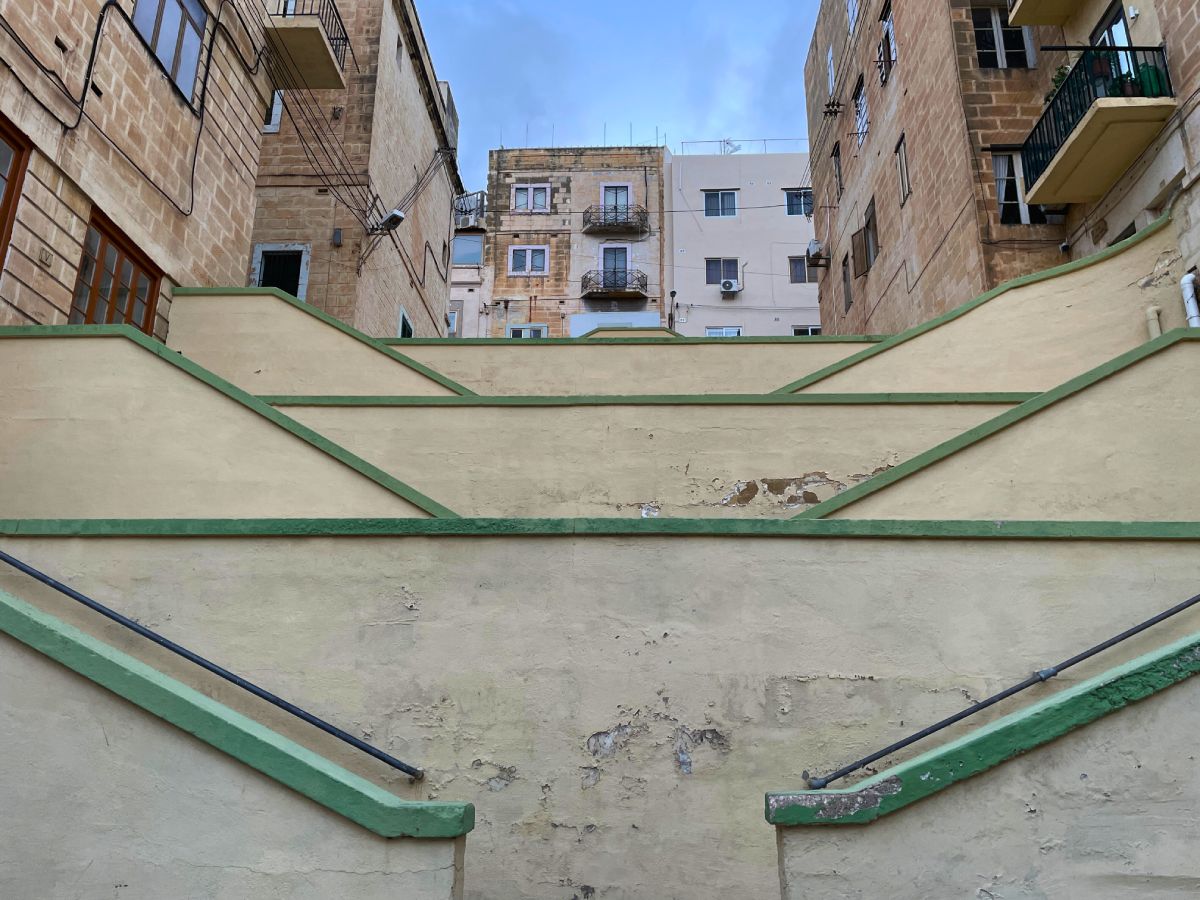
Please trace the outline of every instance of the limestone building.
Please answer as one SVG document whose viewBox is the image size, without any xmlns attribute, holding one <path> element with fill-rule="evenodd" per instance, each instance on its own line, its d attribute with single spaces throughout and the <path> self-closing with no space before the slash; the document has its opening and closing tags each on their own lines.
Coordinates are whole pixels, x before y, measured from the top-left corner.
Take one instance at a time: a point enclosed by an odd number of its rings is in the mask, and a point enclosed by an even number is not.
<svg viewBox="0 0 1200 900">
<path fill-rule="evenodd" d="M 808 155 L 800 153 L 733 153 L 717 154 L 682 154 L 671 157 L 670 221 L 672 234 L 670 268 L 672 298 L 668 321 L 678 333 L 689 336 L 808 336 L 822 333 L 817 292 L 818 272 L 808 267 L 807 250 L 813 235 L 813 195 L 808 183 Z"/>
<path fill-rule="evenodd" d="M 448 83 L 438 81 L 412 0 L 345 0 L 338 6 L 324 4 L 337 37 L 332 42 L 344 64 L 335 84 L 320 93 L 276 92 L 263 126 L 263 158 L 258 172 L 252 249 L 247 284 L 278 287 L 376 337 L 441 336 L 448 332 L 453 200 L 463 192 L 455 160 L 458 118 Z M 394 228 L 387 216 L 398 208 L 405 216 Z"/>
<path fill-rule="evenodd" d="M 7 4 L 0 44 L 5 62 L 0 78 L 0 324 L 125 323 L 160 337 L 166 332 L 172 286 L 239 282 L 250 240 L 261 125 L 274 79 L 298 86 L 312 69 L 289 69 L 282 55 L 271 51 L 281 20 L 256 3 L 222 13 L 192 0 L 137 0 L 105 5 L 67 0 L 50 9 L 42 4 Z"/>
<path fill-rule="evenodd" d="M 667 151 L 661 147 L 612 147 L 604 148 L 503 149 L 490 151 L 485 262 L 493 275 L 491 302 L 480 309 L 479 337 L 578 337 L 599 326 L 658 326 L 665 324 L 668 273 L 666 261 L 670 238 L 663 205 L 668 188 Z"/>
<path fill-rule="evenodd" d="M 1185 149 L 1197 130 L 1196 19 L 1194 5 L 1171 0 L 1138 4 L 1092 0 L 1062 3 L 953 0 L 943 5 L 882 0 L 822 0 L 805 70 L 819 254 L 822 319 L 832 333 L 897 332 L 946 311 L 961 296 L 986 291 L 1007 279 L 1088 255 L 1144 227 L 1170 207 L 1179 211 L 1174 220 L 1189 266 L 1200 260 L 1200 239 L 1194 234 L 1196 163 Z"/>
</svg>

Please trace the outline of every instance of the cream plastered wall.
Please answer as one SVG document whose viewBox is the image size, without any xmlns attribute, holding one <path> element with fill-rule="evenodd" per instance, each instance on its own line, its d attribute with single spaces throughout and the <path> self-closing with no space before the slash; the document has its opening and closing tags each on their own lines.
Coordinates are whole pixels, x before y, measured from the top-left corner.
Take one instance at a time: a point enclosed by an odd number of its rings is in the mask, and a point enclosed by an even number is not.
<svg viewBox="0 0 1200 900">
<path fill-rule="evenodd" d="M 1200 383 L 1200 343 L 1189 341 L 1173 345 L 948 457 L 832 513 L 832 517 L 864 519 L 1035 519 L 1133 521 L 1187 521 L 1200 519 L 1200 480 L 1195 469 L 1195 449 L 1200 443 L 1200 398 L 1193 389 Z"/>
<path fill-rule="evenodd" d="M 462 892 L 455 879 L 463 864 L 465 839 L 423 840 L 381 838 L 128 703 L 5 635 L 0 637 L 0 681 L 4 686 L 0 712 L 0 793 L 4 798 L 4 863 L 0 868 L 0 897 L 54 900 L 84 897 L 119 897 L 123 900 L 161 900 L 165 898 L 222 898 L 226 900 L 326 900 L 337 897 L 419 900 L 451 900 Z"/>
<path fill-rule="evenodd" d="M 1010 404 L 893 404 L 859 405 L 683 405 L 527 407 L 363 407 L 283 406 L 282 411 L 465 516 L 548 516 L 788 517 L 1007 410 Z"/>
<path fill-rule="evenodd" d="M 424 396 L 453 395 L 454 391 L 408 367 L 372 346 L 271 294 L 177 294 L 172 305 L 168 346 L 253 394 L 301 393 L 306 394 L 390 394 Z"/>
<path fill-rule="evenodd" d="M 1200 868 L 1195 851 L 1200 835 L 1197 799 L 1200 795 L 1200 766 L 1196 766 L 1195 710 L 1200 684 L 1191 679 L 869 825 L 780 829 L 780 870 L 783 900 L 847 900 L 863 898 L 1044 898 L 1058 900 L 1167 900 L 1200 895 Z"/>
<path fill-rule="evenodd" d="M 398 350 L 482 395 L 607 395 L 727 393 L 766 393 L 872 345 L 868 343 L 819 341 L 808 343 L 703 343 L 590 344 L 586 341 L 576 344 L 466 344 L 395 345 Z"/>
<path fill-rule="evenodd" d="M 1045 391 L 1148 340 L 1145 311 L 1149 306 L 1160 306 L 1163 331 L 1185 325 L 1178 283 L 1182 274 L 1174 231 L 1169 225 L 1120 254 L 1062 276 L 1009 290 L 959 317 L 804 388 L 804 392 L 943 391 Z"/>
<path fill-rule="evenodd" d="M 427 512 L 123 336 L 0 338 L 0 421 L 4 422 L 0 470 L 0 515 L 13 518 L 98 517 L 128 518 L 191 515 L 198 517 L 377 516 L 426 517 Z"/>
<path fill-rule="evenodd" d="M 592 891 L 603 898 L 683 897 L 710 900 L 778 895 L 776 837 L 761 815 L 764 790 L 800 785 L 802 770 L 830 771 L 1098 642 L 1194 593 L 1200 543 L 692 537 L 495 537 L 480 538 L 5 538 L 4 549 L 429 772 L 426 781 L 411 787 L 359 753 L 341 754 L 306 729 L 255 717 L 405 797 L 476 802 L 479 822 L 469 841 L 468 898 L 558 900 Z M 193 685 L 198 679 L 145 643 L 6 568 L 0 586 Z M 1198 629 L 1200 612 L 1192 611 L 1023 696 L 1029 702 Z"/>
</svg>

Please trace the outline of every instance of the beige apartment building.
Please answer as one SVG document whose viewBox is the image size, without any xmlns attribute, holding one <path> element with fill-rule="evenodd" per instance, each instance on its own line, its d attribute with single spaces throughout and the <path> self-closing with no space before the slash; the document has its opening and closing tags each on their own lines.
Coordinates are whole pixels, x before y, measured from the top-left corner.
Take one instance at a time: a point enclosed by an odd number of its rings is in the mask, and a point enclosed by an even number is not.
<svg viewBox="0 0 1200 900">
<path fill-rule="evenodd" d="M 252 249 L 247 283 L 279 288 L 375 337 L 443 336 L 448 328 L 453 200 L 463 192 L 455 160 L 458 118 L 448 83 L 438 81 L 412 0 L 344 0 L 331 19 L 335 48 L 345 67 L 328 89 L 317 94 L 277 91 L 264 125 L 263 156 L 258 175 Z M 402 222 L 390 217 L 395 209 L 403 214 Z"/>
<path fill-rule="evenodd" d="M 1200 170 L 1189 147 L 1200 124 L 1196 114 L 1199 67 L 1194 49 L 1199 27 L 1195 5 L 1172 0 L 1132 4 L 1099 0 L 1020 0 L 1011 7 L 989 0 L 950 0 L 945 4 L 895 3 L 885 0 L 823 0 L 805 69 L 818 249 L 823 324 L 829 333 L 893 333 L 917 324 L 1012 278 L 1085 256 L 1133 233 L 1173 207 L 1180 246 L 1191 266 L 1200 259 L 1195 182 Z"/>
<path fill-rule="evenodd" d="M 6 4 L 0 43 L 0 217 L 0 325 L 124 323 L 161 338 L 166 333 L 172 286 L 241 283 L 250 240 L 262 123 L 273 85 L 300 86 L 309 72 L 274 49 L 282 20 L 255 3 L 219 13 L 194 0 L 126 0 L 112 5 L 68 0 L 55 4 Z M 319 26 L 314 17 L 297 17 L 295 35 Z"/>
<path fill-rule="evenodd" d="M 674 331 L 686 336 L 707 337 L 766 336 L 807 336 L 821 333 L 816 270 L 808 267 L 806 255 L 813 232 L 813 195 L 808 183 L 808 155 L 800 153 L 732 153 L 716 154 L 683 154 L 670 157 L 672 240 L 670 270 L 672 303 L 668 320 Z"/>
<path fill-rule="evenodd" d="M 490 152 L 483 264 L 492 271 L 491 296 L 478 308 L 478 325 L 464 323 L 463 329 L 475 329 L 479 337 L 577 337 L 599 327 L 659 326 L 666 323 L 668 220 L 664 216 L 664 201 L 668 189 L 667 152 L 664 147 L 609 147 L 605 148 L 503 149 Z"/>
</svg>

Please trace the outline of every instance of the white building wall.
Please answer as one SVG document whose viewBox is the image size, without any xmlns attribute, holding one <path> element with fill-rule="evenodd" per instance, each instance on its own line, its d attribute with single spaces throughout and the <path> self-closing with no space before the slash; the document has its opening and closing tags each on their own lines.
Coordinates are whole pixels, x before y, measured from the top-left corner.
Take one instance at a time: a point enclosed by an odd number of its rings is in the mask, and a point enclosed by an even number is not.
<svg viewBox="0 0 1200 900">
<path fill-rule="evenodd" d="M 809 186 L 807 153 L 741 154 L 722 155 L 677 155 L 670 158 L 671 196 L 667 208 L 672 232 L 671 287 L 677 292 L 672 305 L 675 330 L 687 336 L 704 336 L 708 326 L 741 326 L 743 336 L 777 336 L 793 334 L 793 327 L 820 326 L 817 283 L 791 284 L 788 258 L 803 255 L 814 233 L 810 217 L 787 215 L 785 190 Z M 705 258 L 738 258 L 744 290 L 731 297 L 723 296 L 718 286 L 705 284 Z M 703 191 L 720 189 L 738 191 L 738 212 L 734 217 L 705 217 Z"/>
</svg>

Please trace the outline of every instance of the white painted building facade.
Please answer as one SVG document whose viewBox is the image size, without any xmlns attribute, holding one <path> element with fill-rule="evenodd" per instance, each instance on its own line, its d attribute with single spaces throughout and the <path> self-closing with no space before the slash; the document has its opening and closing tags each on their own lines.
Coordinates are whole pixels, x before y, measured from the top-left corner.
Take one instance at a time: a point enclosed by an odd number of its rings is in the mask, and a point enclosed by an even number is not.
<svg viewBox="0 0 1200 900">
<path fill-rule="evenodd" d="M 676 155 L 669 158 L 671 193 L 669 207 L 672 255 L 668 270 L 674 296 L 669 306 L 671 327 L 685 336 L 784 336 L 821 333 L 816 274 L 808 270 L 805 259 L 808 242 L 814 237 L 807 153 L 733 153 L 721 155 Z"/>
</svg>

